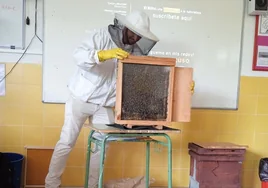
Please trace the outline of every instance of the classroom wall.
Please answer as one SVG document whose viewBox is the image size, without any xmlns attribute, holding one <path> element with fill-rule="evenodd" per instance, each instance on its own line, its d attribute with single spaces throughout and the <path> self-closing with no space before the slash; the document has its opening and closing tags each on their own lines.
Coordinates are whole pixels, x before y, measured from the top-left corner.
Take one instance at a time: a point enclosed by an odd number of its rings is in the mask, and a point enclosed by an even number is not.
<svg viewBox="0 0 268 188">
<path fill-rule="evenodd" d="M 268 82 L 267 73 L 263 72 L 255 72 L 251 71 L 254 29 L 254 18 L 246 16 L 244 36 L 241 85 L 239 105 L 239 111 L 192 110 L 192 122 L 183 124 L 173 124 L 174 127 L 181 128 L 182 134 L 171 134 L 173 145 L 173 176 L 174 186 L 187 186 L 189 181 L 189 157 L 187 153 L 187 143 L 195 141 L 206 141 L 210 142 L 219 141 L 225 141 L 248 145 L 249 147 L 243 167 L 243 187 L 254 188 L 260 187 L 258 176 L 258 164 L 260 157 L 268 156 L 268 152 L 266 148 L 268 132 L 266 125 L 268 118 L 268 91 L 267 87 Z M 0 151 L 8 151 L 25 153 L 24 146 L 28 145 L 53 147 L 58 139 L 64 118 L 64 105 L 52 104 L 44 104 L 41 102 L 42 84 L 42 55 L 34 54 L 27 55 L 8 77 L 6 86 L 7 92 L 5 97 L 0 97 Z M 136 176 L 144 174 L 145 151 L 141 144 L 135 143 L 130 146 L 126 147 L 126 144 L 113 144 L 109 150 L 106 163 L 105 175 L 105 179 Z M 76 145 L 68 161 L 67 167 L 63 177 L 63 185 L 78 186 L 83 184 L 86 140 L 89 132 L 88 128 L 83 128 Z M 151 163 L 151 177 L 156 179 L 155 185 L 167 185 L 167 171 L 166 150 L 158 151 L 154 151 L 154 146 L 152 146 Z M 0 53 L 0 62 L 6 63 L 7 71 L 9 71 L 19 57 L 19 54 L 6 53 Z"/>
</svg>

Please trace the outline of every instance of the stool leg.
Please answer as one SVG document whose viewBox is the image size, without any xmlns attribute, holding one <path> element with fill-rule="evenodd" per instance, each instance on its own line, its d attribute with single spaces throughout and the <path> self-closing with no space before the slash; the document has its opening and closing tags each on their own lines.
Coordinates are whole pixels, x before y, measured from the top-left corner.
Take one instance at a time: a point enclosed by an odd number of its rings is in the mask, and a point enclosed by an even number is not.
<svg viewBox="0 0 268 188">
<path fill-rule="evenodd" d="M 149 188 L 149 173 L 150 159 L 150 142 L 146 142 L 146 188 Z"/>
<path fill-rule="evenodd" d="M 101 150 L 100 163 L 100 170 L 99 179 L 98 188 L 103 188 L 103 178 L 104 164 L 105 150 L 106 146 L 106 142 L 108 137 L 105 137 L 102 142 Z"/>
<path fill-rule="evenodd" d="M 166 139 L 167 139 L 168 147 L 168 188 L 172 188 L 172 143 L 170 137 L 167 135 L 165 135 Z"/>
<path fill-rule="evenodd" d="M 88 181 L 89 177 L 90 165 L 91 149 L 91 141 L 94 131 L 91 131 L 89 136 L 88 139 L 87 151 L 86 162 L 86 170 L 85 179 L 84 188 L 88 188 Z"/>
</svg>

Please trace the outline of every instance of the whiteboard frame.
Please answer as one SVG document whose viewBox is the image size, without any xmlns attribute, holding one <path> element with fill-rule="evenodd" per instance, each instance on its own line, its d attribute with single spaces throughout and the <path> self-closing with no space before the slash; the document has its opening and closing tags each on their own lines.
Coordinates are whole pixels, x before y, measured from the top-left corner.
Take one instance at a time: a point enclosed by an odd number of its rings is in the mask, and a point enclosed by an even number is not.
<svg viewBox="0 0 268 188">
<path fill-rule="evenodd" d="M 19 50 L 24 50 L 25 48 L 26 28 L 26 17 L 25 19 L 26 15 L 26 0 L 19 0 L 22 1 L 22 27 L 21 36 L 22 40 L 21 41 L 20 46 L 15 46 L 15 47 L 14 49 L 12 45 L 6 46 L 1 46 L 1 45 L 0 43 L 0 48 L 5 49 L 16 50 L 21 49 Z"/>
</svg>

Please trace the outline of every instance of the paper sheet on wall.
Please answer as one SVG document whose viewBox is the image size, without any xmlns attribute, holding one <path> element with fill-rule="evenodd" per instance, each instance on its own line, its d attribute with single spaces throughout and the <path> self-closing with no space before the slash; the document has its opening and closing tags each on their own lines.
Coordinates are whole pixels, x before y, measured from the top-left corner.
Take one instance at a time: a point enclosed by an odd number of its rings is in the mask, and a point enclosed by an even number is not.
<svg viewBox="0 0 268 188">
<path fill-rule="evenodd" d="M 6 89 L 5 86 L 5 80 L 6 79 L 2 80 L 5 76 L 5 64 L 0 64 L 0 96 L 5 96 Z"/>
<path fill-rule="evenodd" d="M 268 46 L 258 46 L 257 61 L 257 66 L 268 67 Z"/>
<path fill-rule="evenodd" d="M 259 26 L 259 33 L 257 33 L 261 36 L 267 36 L 268 34 L 268 16 L 266 15 L 262 15 L 261 17 L 260 15 Z"/>
</svg>

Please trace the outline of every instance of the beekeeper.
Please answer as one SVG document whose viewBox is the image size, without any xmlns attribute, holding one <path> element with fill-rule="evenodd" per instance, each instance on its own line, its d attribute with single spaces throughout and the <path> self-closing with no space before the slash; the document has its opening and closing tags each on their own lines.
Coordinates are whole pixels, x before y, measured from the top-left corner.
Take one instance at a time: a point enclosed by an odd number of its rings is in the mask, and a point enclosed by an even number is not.
<svg viewBox="0 0 268 188">
<path fill-rule="evenodd" d="M 94 124 L 107 124 L 114 123 L 114 113 L 112 109 L 115 105 L 116 95 L 116 72 L 118 59 L 122 59 L 127 58 L 129 54 L 138 55 L 148 55 L 153 46 L 158 42 L 158 38 L 150 31 L 150 21 L 147 15 L 141 11 L 134 11 L 126 16 L 116 14 L 114 20 L 114 24 L 108 26 L 97 30 L 92 31 L 86 39 L 74 52 L 74 59 L 77 65 L 77 69 L 68 86 L 70 92 L 70 96 L 65 105 L 65 118 L 61 133 L 60 138 L 56 145 L 50 162 L 49 171 L 45 180 L 45 188 L 58 188 L 61 184 L 61 177 L 64 171 L 69 154 L 74 146 L 85 121 L 89 118 L 89 121 Z M 91 165 L 89 181 L 89 187 L 97 186 L 98 180 L 100 151 L 96 151 L 91 157 Z M 101 135 L 97 132 L 94 137 L 100 139 Z"/>
</svg>

